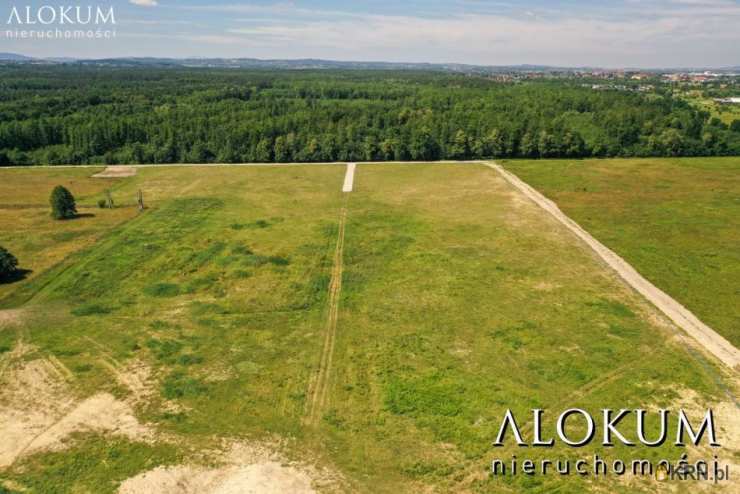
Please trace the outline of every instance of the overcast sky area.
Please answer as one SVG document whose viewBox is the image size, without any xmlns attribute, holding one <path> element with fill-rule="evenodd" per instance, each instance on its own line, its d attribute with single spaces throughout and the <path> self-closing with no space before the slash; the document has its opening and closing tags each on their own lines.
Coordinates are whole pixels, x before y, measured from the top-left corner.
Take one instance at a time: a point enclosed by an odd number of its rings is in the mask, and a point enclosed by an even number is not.
<svg viewBox="0 0 740 494">
<path fill-rule="evenodd" d="M 553 1 L 539 0 L 505 1 L 483 0 L 320 0 L 306 1 L 158 0 L 42 0 L 4 0 L 1 9 L 0 51 L 35 56 L 92 58 L 136 56 L 140 57 L 311 58 L 360 61 L 463 63 L 490 65 L 535 64 L 562 66 L 631 67 L 715 67 L 740 65 L 740 0 L 620 0 L 616 1 L 582 0 Z M 6 29 L 38 28 L 7 23 L 14 5 L 24 16 L 27 5 L 33 11 L 42 5 L 114 6 L 116 39 L 90 40 L 27 40 L 7 38 Z"/>
</svg>

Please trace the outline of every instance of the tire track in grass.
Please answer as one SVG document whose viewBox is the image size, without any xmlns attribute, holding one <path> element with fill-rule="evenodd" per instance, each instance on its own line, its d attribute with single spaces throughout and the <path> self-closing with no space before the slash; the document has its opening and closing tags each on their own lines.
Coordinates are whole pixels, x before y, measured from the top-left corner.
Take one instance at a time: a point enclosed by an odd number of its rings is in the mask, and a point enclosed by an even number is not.
<svg viewBox="0 0 740 494">
<path fill-rule="evenodd" d="M 328 392 L 336 337 L 339 305 L 339 299 L 341 292 L 343 269 L 343 254 L 347 212 L 347 198 L 345 197 L 344 203 L 340 211 L 339 225 L 328 294 L 328 310 L 327 319 L 324 331 L 324 342 L 318 370 L 309 393 L 309 399 L 306 419 L 309 424 L 317 424 L 328 401 Z"/>
</svg>

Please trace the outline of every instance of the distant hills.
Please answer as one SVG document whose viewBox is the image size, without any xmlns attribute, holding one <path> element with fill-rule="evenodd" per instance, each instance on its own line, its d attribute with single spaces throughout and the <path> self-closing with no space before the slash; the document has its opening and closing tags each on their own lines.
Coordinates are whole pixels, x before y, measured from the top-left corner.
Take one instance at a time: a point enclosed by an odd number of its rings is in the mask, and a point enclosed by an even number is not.
<svg viewBox="0 0 740 494">
<path fill-rule="evenodd" d="M 6 53 L 0 52 L 0 60 L 5 61 L 29 61 L 34 60 L 33 58 L 18 54 L 12 53 Z"/>
<path fill-rule="evenodd" d="M 317 70 L 325 69 L 366 70 L 418 70 L 486 74 L 528 72 L 587 72 L 605 70 L 597 67 L 561 67 L 541 65 L 517 65 L 495 66 L 452 63 L 425 63 L 337 61 L 318 59 L 267 59 L 245 58 L 172 58 L 134 57 L 91 59 L 79 59 L 63 57 L 35 58 L 13 53 L 0 53 L 0 63 L 69 64 L 126 67 L 161 67 L 234 68 L 252 68 L 298 70 L 312 69 Z M 708 70 L 721 73 L 740 73 L 740 66 L 716 68 L 695 68 L 653 69 L 626 68 L 623 70 L 661 73 L 670 72 L 692 72 Z"/>
</svg>

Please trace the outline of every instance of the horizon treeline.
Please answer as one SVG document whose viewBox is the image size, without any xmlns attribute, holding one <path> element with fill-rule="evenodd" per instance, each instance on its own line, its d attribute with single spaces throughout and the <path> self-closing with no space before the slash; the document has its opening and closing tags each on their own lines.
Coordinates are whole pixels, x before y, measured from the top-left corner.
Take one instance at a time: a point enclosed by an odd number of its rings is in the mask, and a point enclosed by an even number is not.
<svg viewBox="0 0 740 494">
<path fill-rule="evenodd" d="M 667 86 L 658 85 L 655 92 L 595 91 L 576 80 L 500 83 L 482 77 L 425 72 L 377 71 L 288 71 L 57 66 L 0 66 L 0 165 L 250 162 L 283 162 L 515 158 L 547 158 L 740 155 L 740 122 L 730 126 L 674 97 Z"/>
</svg>

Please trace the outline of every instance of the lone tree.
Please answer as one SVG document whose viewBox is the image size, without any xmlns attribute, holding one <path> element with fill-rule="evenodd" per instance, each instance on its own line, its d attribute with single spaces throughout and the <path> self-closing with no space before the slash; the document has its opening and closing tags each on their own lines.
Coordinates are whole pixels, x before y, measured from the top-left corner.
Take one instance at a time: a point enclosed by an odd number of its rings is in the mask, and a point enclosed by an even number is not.
<svg viewBox="0 0 740 494">
<path fill-rule="evenodd" d="M 11 277 L 17 270 L 18 262 L 16 258 L 7 250 L 0 245 L 0 280 Z"/>
<path fill-rule="evenodd" d="M 77 213 L 76 208 L 75 200 L 72 194 L 63 186 L 59 185 L 54 188 L 51 194 L 50 201 L 52 209 L 52 217 L 59 220 L 64 219 L 69 219 L 75 217 Z"/>
</svg>

